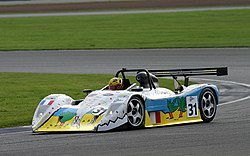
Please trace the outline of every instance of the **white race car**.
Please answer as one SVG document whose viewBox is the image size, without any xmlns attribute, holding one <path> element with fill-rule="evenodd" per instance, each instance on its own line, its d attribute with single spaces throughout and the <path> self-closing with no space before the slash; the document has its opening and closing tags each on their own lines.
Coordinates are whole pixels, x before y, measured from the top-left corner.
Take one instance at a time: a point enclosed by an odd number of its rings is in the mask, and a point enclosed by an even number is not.
<svg viewBox="0 0 250 156">
<path fill-rule="evenodd" d="M 48 132 L 71 131 L 107 131 L 122 128 L 136 129 L 146 127 L 152 127 L 204 121 L 202 122 L 211 122 L 215 116 L 217 105 L 219 101 L 219 94 L 218 89 L 215 85 L 209 84 L 200 84 L 188 85 L 189 77 L 191 76 L 208 75 L 216 75 L 218 76 L 227 75 L 227 67 L 222 67 L 218 68 L 203 68 L 191 69 L 169 70 L 124 69 L 124 68 L 116 73 L 116 77 L 122 77 L 123 81 L 123 90 L 109 90 L 107 85 L 100 90 L 93 91 L 87 90 L 83 91 L 89 94 L 82 100 L 74 100 L 69 96 L 62 94 L 52 94 L 44 98 L 39 104 L 33 117 L 32 126 L 33 132 Z M 175 85 L 175 91 L 165 88 L 159 87 L 158 77 L 172 77 Z M 134 83 L 130 84 L 130 80 L 124 75 L 129 72 L 130 73 L 135 73 L 135 78 L 138 83 Z M 177 79 L 180 76 L 185 78 L 184 81 L 184 85 L 181 85 Z"/>
</svg>

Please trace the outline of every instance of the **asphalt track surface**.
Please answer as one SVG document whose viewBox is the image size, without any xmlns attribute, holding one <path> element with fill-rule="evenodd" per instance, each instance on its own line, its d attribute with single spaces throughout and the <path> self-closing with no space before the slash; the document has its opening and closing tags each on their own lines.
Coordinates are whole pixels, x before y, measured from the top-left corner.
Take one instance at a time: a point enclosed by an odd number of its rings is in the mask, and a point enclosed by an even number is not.
<svg viewBox="0 0 250 156">
<path fill-rule="evenodd" d="M 66 73 L 113 73 L 122 67 L 133 68 L 163 69 L 226 66 L 229 67 L 229 76 L 225 77 L 201 77 L 195 80 L 217 84 L 220 88 L 222 105 L 218 106 L 218 111 L 215 119 L 210 123 L 203 123 L 163 127 L 129 131 L 124 131 L 101 133 L 73 133 L 51 134 L 32 134 L 30 127 L 0 129 L 0 155 L 233 155 L 250 155 L 250 146 L 250 102 L 249 98 L 250 90 L 250 61 L 250 49 L 246 48 L 236 49 L 170 49 L 128 50 L 64 51 L 36 51 L 0 52 L 0 72 L 33 72 Z"/>
</svg>

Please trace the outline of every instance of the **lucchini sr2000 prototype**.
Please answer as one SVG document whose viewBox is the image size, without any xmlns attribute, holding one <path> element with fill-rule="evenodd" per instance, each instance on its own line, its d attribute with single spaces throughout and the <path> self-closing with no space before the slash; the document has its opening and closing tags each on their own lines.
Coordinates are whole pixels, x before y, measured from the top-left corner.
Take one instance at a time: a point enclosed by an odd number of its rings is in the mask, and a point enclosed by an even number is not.
<svg viewBox="0 0 250 156">
<path fill-rule="evenodd" d="M 123 81 L 123 90 L 109 90 L 108 86 L 96 91 L 85 90 L 88 94 L 85 99 L 79 100 L 74 100 L 69 96 L 62 94 L 52 94 L 44 98 L 39 104 L 33 117 L 32 128 L 34 132 L 49 132 L 72 131 L 107 131 L 126 127 L 130 129 L 136 129 L 144 127 L 152 127 L 197 122 L 209 122 L 214 119 L 216 112 L 217 105 L 219 101 L 219 94 L 218 89 L 215 85 L 209 84 L 200 84 L 188 85 L 189 77 L 193 76 L 208 75 L 216 75 L 218 76 L 227 75 L 227 67 L 221 67 L 219 68 L 205 68 L 191 69 L 169 70 L 124 69 L 124 68 L 116 73 L 115 77 L 122 77 Z M 175 85 L 175 92 L 159 86 L 158 77 L 172 77 Z M 135 78 L 138 83 L 130 84 L 130 80 L 124 75 L 129 72 L 130 73 L 136 73 Z M 179 77 L 184 77 L 184 85 L 181 85 L 177 79 Z"/>
</svg>

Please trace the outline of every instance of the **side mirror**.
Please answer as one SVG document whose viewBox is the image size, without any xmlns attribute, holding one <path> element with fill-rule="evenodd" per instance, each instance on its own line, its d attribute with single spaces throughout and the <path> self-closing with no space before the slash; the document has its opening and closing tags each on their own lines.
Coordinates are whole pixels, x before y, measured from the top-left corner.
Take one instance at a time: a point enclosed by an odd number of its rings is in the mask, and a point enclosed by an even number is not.
<svg viewBox="0 0 250 156">
<path fill-rule="evenodd" d="M 90 89 L 84 89 L 83 92 L 84 93 L 88 94 L 87 95 L 91 93 L 93 91 Z"/>
</svg>

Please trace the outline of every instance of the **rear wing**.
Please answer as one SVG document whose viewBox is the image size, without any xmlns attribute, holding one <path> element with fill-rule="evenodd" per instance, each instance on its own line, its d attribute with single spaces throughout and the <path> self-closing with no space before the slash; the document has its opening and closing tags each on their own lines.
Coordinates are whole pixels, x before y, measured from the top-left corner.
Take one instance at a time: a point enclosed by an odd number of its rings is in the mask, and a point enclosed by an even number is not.
<svg viewBox="0 0 250 156">
<path fill-rule="evenodd" d="M 177 76 L 175 77 L 182 76 L 186 77 L 189 76 L 197 76 L 208 75 L 212 75 L 221 76 L 228 75 L 228 72 L 227 67 L 219 67 L 217 68 L 201 68 L 187 69 L 183 69 L 165 70 L 147 70 L 151 73 L 158 77 L 170 77 Z"/>
<path fill-rule="evenodd" d="M 189 77 L 192 76 L 199 76 L 212 75 L 221 76 L 228 75 L 228 71 L 227 67 L 219 67 L 215 68 L 201 68 L 187 69 L 183 69 L 165 70 L 149 70 L 149 72 L 153 74 L 157 77 L 172 77 L 174 80 L 174 85 L 176 94 L 177 93 L 183 90 L 183 88 L 179 81 L 177 79 L 178 77 L 183 76 L 184 78 L 184 86 L 187 87 L 189 83 Z"/>
</svg>

